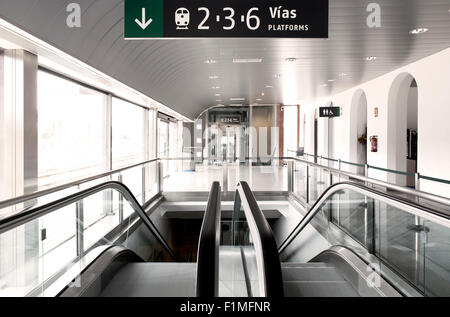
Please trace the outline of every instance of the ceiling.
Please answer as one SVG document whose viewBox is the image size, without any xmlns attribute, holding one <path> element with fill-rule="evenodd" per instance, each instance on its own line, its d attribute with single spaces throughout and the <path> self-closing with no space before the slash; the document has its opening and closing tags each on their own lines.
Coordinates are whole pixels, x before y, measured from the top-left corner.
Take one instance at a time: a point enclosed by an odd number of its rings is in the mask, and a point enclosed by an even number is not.
<svg viewBox="0 0 450 317">
<path fill-rule="evenodd" d="M 368 28 L 366 7 L 373 0 L 330 0 L 329 39 L 209 39 L 128 41 L 123 39 L 123 0 L 78 0 L 74 1 L 52 0 L 0 0 L 0 16 L 15 25 L 186 116 L 193 119 L 205 109 L 218 104 L 253 103 L 269 104 L 276 103 L 294 104 L 304 100 L 313 100 L 337 93 L 446 48 L 450 47 L 450 0 L 377 0 L 382 8 L 382 28 Z M 82 10 L 82 28 L 71 28 L 66 27 L 66 6 L 72 2 L 80 3 Z M 262 58 L 262 63 L 250 64 L 232 64 L 233 58 Z M 429 32 L 413 36 L 408 32 L 416 27 L 427 27 Z M 368 56 L 377 56 L 376 60 L 371 62 L 364 60 Z M 208 59 L 217 60 L 216 64 L 205 64 Z M 229 99 L 242 97 L 246 100 L 237 102 Z M 287 62 L 285 58 L 297 58 L 295 62 Z M 212 89 L 215 85 L 221 89 Z M 209 78 L 217 75 L 217 79 Z"/>
</svg>

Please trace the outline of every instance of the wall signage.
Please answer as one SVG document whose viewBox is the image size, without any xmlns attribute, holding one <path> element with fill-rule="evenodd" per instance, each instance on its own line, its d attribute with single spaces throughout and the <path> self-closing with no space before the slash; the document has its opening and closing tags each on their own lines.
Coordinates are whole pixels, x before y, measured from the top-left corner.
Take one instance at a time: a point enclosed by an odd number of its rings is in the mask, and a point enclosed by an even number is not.
<svg viewBox="0 0 450 317">
<path fill-rule="evenodd" d="M 251 0 L 125 0 L 125 11 L 124 18 L 125 30 L 124 35 L 126 39 L 167 38 L 272 38 L 328 38 L 329 0 L 281 0 L 273 1 Z"/>
<path fill-rule="evenodd" d="M 374 109 L 374 116 L 376 119 L 379 115 L 379 109 L 380 108 L 376 107 Z"/>
<path fill-rule="evenodd" d="M 329 118 L 336 117 L 340 117 L 341 113 L 341 111 L 340 107 L 320 107 L 319 111 L 320 117 L 325 117 Z"/>
</svg>

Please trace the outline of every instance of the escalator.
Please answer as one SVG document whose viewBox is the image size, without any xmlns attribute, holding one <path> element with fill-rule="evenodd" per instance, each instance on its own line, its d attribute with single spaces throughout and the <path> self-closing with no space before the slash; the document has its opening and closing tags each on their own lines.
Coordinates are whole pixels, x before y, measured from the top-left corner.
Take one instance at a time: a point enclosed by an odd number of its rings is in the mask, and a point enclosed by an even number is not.
<svg viewBox="0 0 450 317">
<path fill-rule="evenodd" d="M 213 278 L 217 271 L 218 246 L 215 242 L 220 231 L 220 183 L 214 183 L 211 190 L 200 234 L 197 256 L 197 263 L 180 261 L 173 249 L 174 245 L 168 243 L 130 190 L 120 182 L 107 182 L 57 200 L 42 204 L 39 200 L 27 201 L 22 211 L 0 220 L 0 251 L 4 251 L 4 244 L 13 242 L 9 237 L 16 237 L 28 229 L 38 229 L 30 241 L 25 241 L 29 246 L 28 254 L 35 250 L 37 255 L 27 260 L 26 266 L 15 267 L 11 274 L 2 274 L 0 280 L 10 284 L 0 288 L 5 296 L 16 296 L 19 290 L 26 296 L 95 297 L 192 297 L 197 295 L 216 294 L 210 290 L 218 284 Z M 19 274 L 31 276 L 29 281 L 14 284 L 9 281 Z M 63 243 L 56 244 L 54 239 L 69 236 Z M 2 252 L 2 263 L 5 263 L 7 252 Z M 118 225 L 116 219 L 123 219 Z M 69 231 L 76 227 L 75 233 Z M 37 273 L 33 277 L 30 272 Z M 92 217 L 99 214 L 99 218 Z"/>
<path fill-rule="evenodd" d="M 271 227 L 248 184 L 242 181 L 237 185 L 231 221 L 222 218 L 221 186 L 216 181 L 212 185 L 198 238 L 196 262 L 190 262 L 178 252 L 173 252 L 174 246 L 158 229 L 155 223 L 126 186 L 117 182 L 107 182 L 48 203 L 26 203 L 23 211 L 0 221 L 0 241 L 26 229 L 39 229 L 40 241 L 35 245 L 40 254 L 27 263 L 27 269 L 37 273 L 37 278 L 28 283 L 25 296 L 101 297 L 344 297 L 450 296 L 450 216 L 442 211 L 428 207 L 355 183 L 340 183 L 327 188 L 294 229 L 280 239 Z M 75 234 L 58 245 L 47 236 L 47 217 L 52 217 L 52 223 L 62 226 L 59 235 L 63 236 L 68 223 L 77 228 Z M 77 254 L 58 252 L 58 261 L 65 261 L 64 270 L 52 271 L 53 251 L 66 244 L 77 246 Z M 92 229 L 100 225 L 104 226 L 112 224 L 113 230 L 98 237 Z M 93 221 L 89 216 L 97 207 L 104 211 L 100 220 Z M 70 206 L 75 206 L 76 217 L 73 225 Z M 122 220 L 117 226 L 113 221 L 117 215 Z"/>
<path fill-rule="evenodd" d="M 276 242 L 269 224 L 258 204 L 250 188 L 246 182 L 240 182 L 237 186 L 231 222 L 231 233 L 227 239 L 222 239 L 220 248 L 219 271 L 219 296 L 224 297 L 283 297 L 283 288 L 281 270 Z"/>
<path fill-rule="evenodd" d="M 227 294 L 240 296 L 297 297 L 388 297 L 421 296 L 450 296 L 450 291 L 450 235 L 450 216 L 440 209 L 435 209 L 415 203 L 406 199 L 355 183 L 341 183 L 333 185 L 326 190 L 294 229 L 277 246 L 275 236 L 259 207 L 254 195 L 245 181 L 237 186 L 232 224 L 232 241 L 220 250 L 224 253 L 220 266 L 241 267 L 241 273 L 236 275 L 236 281 L 245 286 Z"/>
<path fill-rule="evenodd" d="M 450 260 L 449 256 L 450 216 L 437 209 L 432 209 L 398 197 L 355 183 L 339 183 L 328 188 L 306 214 L 297 226 L 284 240 L 279 247 L 279 253 L 281 258 L 285 295 L 291 296 L 450 296 Z"/>
<path fill-rule="evenodd" d="M 220 183 L 214 182 L 210 192 L 199 238 L 196 263 L 178 262 L 176 258 L 169 262 L 158 262 L 146 261 L 132 250 L 122 245 L 111 244 L 57 295 L 61 297 L 201 297 L 283 297 L 283 289 L 280 264 L 275 241 L 270 227 L 248 185 L 244 182 L 239 184 L 236 196 L 237 202 L 233 216 L 233 231 L 231 242 L 222 236 L 221 194 Z M 140 218 L 150 232 L 155 235 L 169 254 L 174 255 L 170 247 L 159 233 L 146 213 L 139 212 Z"/>
<path fill-rule="evenodd" d="M 200 235 L 197 263 L 186 263 L 178 262 L 166 263 L 147 262 L 131 250 L 120 246 L 111 246 L 96 259 L 70 284 L 57 296 L 64 297 L 193 297 L 197 296 L 201 297 L 217 295 L 218 250 L 220 215 L 220 188 L 219 183 L 214 183 L 211 189 Z M 157 236 L 162 245 L 173 258 L 174 256 L 170 248 L 153 225 L 148 215 L 144 212 L 138 212 L 140 218 L 150 231 Z M 136 212 L 141 208 L 137 206 Z"/>
</svg>

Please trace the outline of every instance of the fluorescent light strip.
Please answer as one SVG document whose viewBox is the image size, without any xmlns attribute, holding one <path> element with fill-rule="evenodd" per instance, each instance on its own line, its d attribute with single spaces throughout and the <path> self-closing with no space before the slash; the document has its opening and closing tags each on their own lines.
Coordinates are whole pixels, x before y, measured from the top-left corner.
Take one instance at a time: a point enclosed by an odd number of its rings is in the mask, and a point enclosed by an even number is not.
<svg viewBox="0 0 450 317">
<path fill-rule="evenodd" d="M 233 58 L 233 63 L 261 63 L 262 61 L 262 59 L 260 58 L 251 58 L 247 59 L 235 58 L 234 60 Z"/>
<path fill-rule="evenodd" d="M 424 33 L 428 32 L 428 28 L 418 28 L 411 30 L 410 33 L 411 34 L 415 35 Z"/>
<path fill-rule="evenodd" d="M 244 101 L 247 99 L 245 98 L 230 98 L 230 101 Z"/>
</svg>

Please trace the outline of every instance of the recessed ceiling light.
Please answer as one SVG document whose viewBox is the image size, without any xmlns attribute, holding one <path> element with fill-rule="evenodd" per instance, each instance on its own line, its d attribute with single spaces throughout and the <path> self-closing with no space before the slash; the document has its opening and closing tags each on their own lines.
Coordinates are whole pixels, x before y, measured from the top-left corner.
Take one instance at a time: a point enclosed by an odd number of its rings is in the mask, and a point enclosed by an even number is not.
<svg viewBox="0 0 450 317">
<path fill-rule="evenodd" d="M 412 30 L 408 33 L 415 35 L 425 33 L 429 30 L 426 28 L 417 28 Z"/>
<path fill-rule="evenodd" d="M 230 98 L 230 101 L 244 101 L 247 99 L 245 98 Z"/>
<path fill-rule="evenodd" d="M 262 101 L 264 99 L 259 98 L 257 99 L 255 100 L 257 101 Z"/>
<path fill-rule="evenodd" d="M 280 78 L 283 76 L 280 74 L 275 74 L 274 77 L 276 78 Z"/>
<path fill-rule="evenodd" d="M 273 86 L 269 85 L 264 86 L 267 88 L 273 88 Z"/>
<path fill-rule="evenodd" d="M 264 91 L 262 94 L 261 92 L 261 96 L 265 96 L 265 95 Z"/>
<path fill-rule="evenodd" d="M 328 82 L 334 82 L 336 80 L 332 79 L 329 79 Z"/>
<path fill-rule="evenodd" d="M 286 58 L 285 61 L 290 62 L 295 62 L 297 59 L 293 57 L 288 57 L 290 58 Z"/>
<path fill-rule="evenodd" d="M 378 58 L 375 56 L 369 56 L 364 59 L 367 61 L 374 61 Z"/>
<path fill-rule="evenodd" d="M 240 58 L 234 58 L 233 61 L 233 63 L 260 63 L 262 62 L 262 58 L 246 58 L 248 59 Z"/>
<path fill-rule="evenodd" d="M 219 78 L 219 76 L 215 75 L 211 75 L 213 76 L 209 76 L 209 79 L 214 80 Z"/>
<path fill-rule="evenodd" d="M 204 63 L 209 64 L 215 64 L 218 62 L 216 60 L 212 59 L 208 59 L 204 61 Z"/>
<path fill-rule="evenodd" d="M 326 87 L 330 85 L 328 84 L 324 84 L 320 85 L 322 87 Z"/>
<path fill-rule="evenodd" d="M 338 76 L 342 78 L 343 77 L 345 77 L 349 75 L 346 73 L 342 73 L 344 72 L 338 74 Z"/>
<path fill-rule="evenodd" d="M 222 95 L 220 94 L 215 94 L 216 97 L 220 97 Z"/>
<path fill-rule="evenodd" d="M 218 86 L 213 86 L 212 89 L 219 89 L 222 87 Z"/>
</svg>

